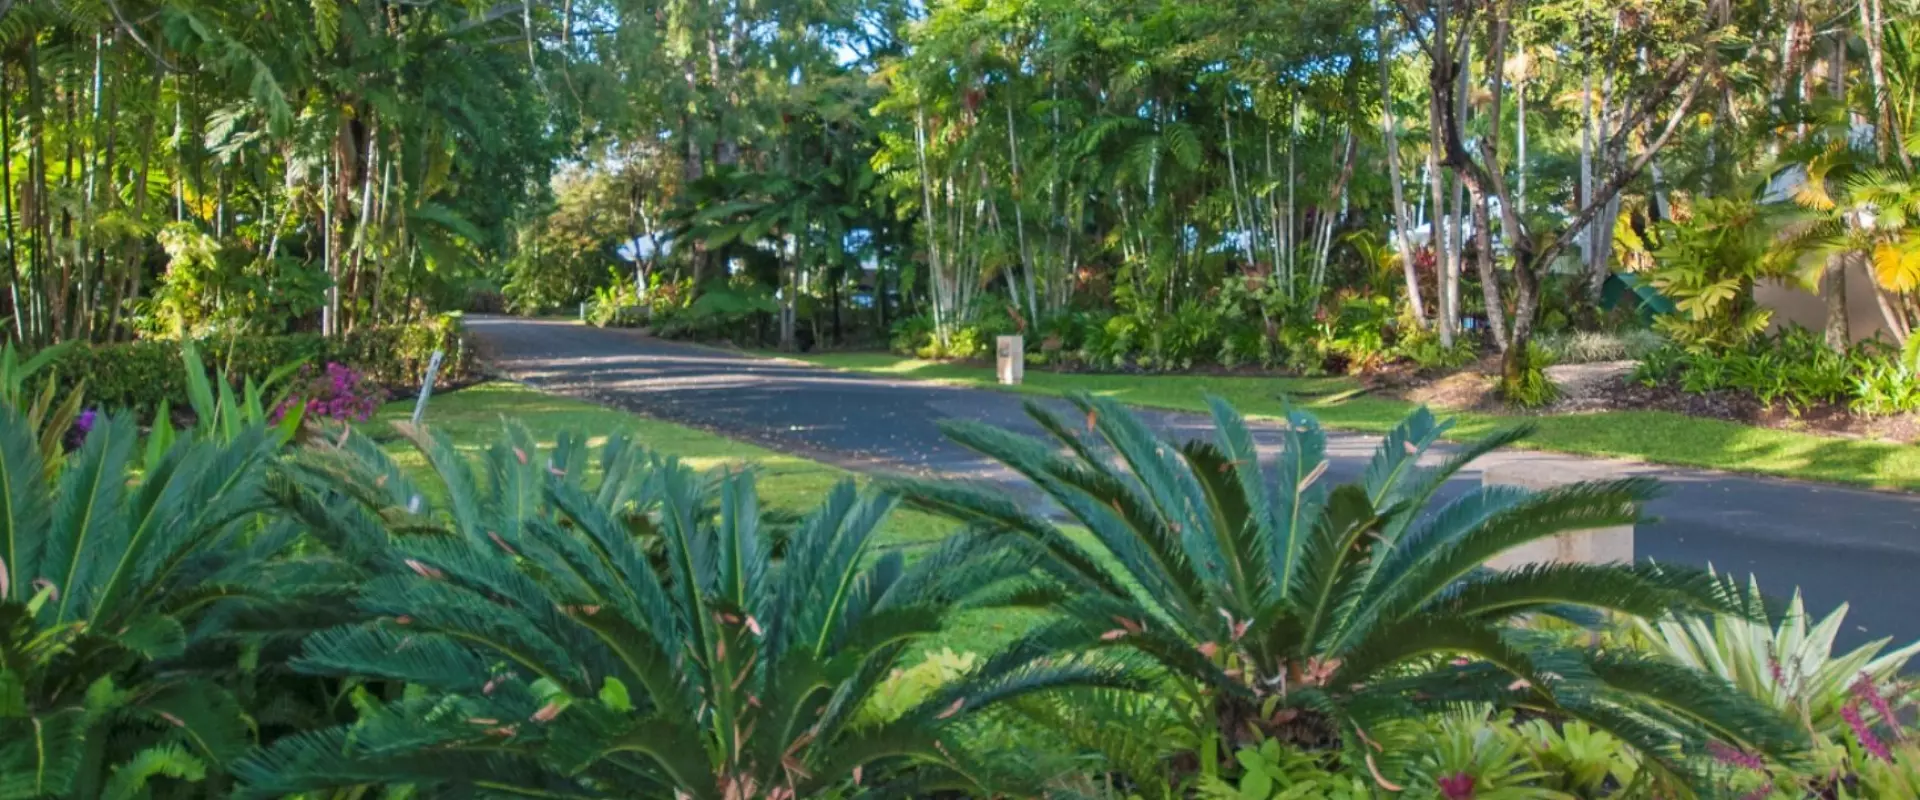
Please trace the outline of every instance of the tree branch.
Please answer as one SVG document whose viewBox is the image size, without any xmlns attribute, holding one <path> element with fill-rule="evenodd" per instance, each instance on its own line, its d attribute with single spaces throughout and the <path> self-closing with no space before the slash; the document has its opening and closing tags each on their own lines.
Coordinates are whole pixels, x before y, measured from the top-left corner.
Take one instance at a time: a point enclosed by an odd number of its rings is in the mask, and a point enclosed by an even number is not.
<svg viewBox="0 0 1920 800">
<path fill-rule="evenodd" d="M 1670 141 L 1689 112 L 1707 78 L 1707 72 L 1701 71 L 1696 76 L 1669 117 L 1659 136 L 1648 144 L 1630 165 L 1616 173 L 1603 185 L 1563 230 L 1562 234 L 1535 256 L 1534 263 L 1543 267 L 1564 248 L 1573 236 L 1590 224 L 1603 208 L 1631 182 Z"/>
<path fill-rule="evenodd" d="M 119 26 L 123 30 L 146 52 L 160 64 L 162 68 L 170 72 L 180 72 L 170 63 L 153 47 L 140 34 L 133 24 L 129 22 L 115 0 L 106 0 L 106 5 Z M 12 0 L 0 0 L 0 17 L 4 16 Z"/>
<path fill-rule="evenodd" d="M 1407 25 L 1408 32 L 1414 37 L 1424 51 L 1432 56 L 1434 52 L 1430 39 L 1422 33 L 1419 23 L 1419 18 L 1410 7 L 1406 0 L 1394 0 L 1394 5 L 1400 12 Z M 1386 58 L 1384 48 L 1381 57 Z"/>
</svg>

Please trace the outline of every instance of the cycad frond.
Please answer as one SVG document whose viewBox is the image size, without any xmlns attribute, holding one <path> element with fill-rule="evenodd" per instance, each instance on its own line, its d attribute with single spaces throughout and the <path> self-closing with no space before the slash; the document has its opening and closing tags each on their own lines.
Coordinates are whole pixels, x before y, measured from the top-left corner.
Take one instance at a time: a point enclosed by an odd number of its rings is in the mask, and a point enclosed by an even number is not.
<svg viewBox="0 0 1920 800">
<path fill-rule="evenodd" d="M 567 790 L 561 796 L 684 795 L 697 798 L 784 788 L 805 795 L 842 785 L 856 769 L 881 772 L 947 760 L 934 743 L 938 730 L 999 702 L 1064 685 L 1111 685 L 1127 678 L 1103 661 L 1043 662 L 1044 651 L 995 657 L 940 696 L 952 707 L 918 709 L 878 734 L 851 724 L 911 643 L 938 632 L 949 613 L 996 584 L 1029 585 L 1038 554 L 989 527 L 959 534 L 910 567 L 897 552 L 873 556 L 875 536 L 894 503 L 890 496 L 840 484 L 793 530 L 776 560 L 751 474 L 726 473 L 708 479 L 615 437 L 599 453 L 599 486 L 589 480 L 580 436 L 540 452 L 523 429 L 509 428 L 475 468 L 438 435 L 409 431 L 445 486 L 451 535 L 394 535 L 356 562 L 368 573 L 353 601 L 368 620 L 314 634 L 293 666 L 310 673 L 407 682 L 420 694 L 372 712 L 351 727 L 281 741 L 239 770 L 250 791 L 260 795 L 385 782 L 492 792 Z M 300 522 L 342 528 L 320 538 L 364 547 L 391 497 L 372 487 L 328 489 L 330 481 L 361 481 L 386 471 L 378 460 L 362 465 L 335 463 L 277 491 Z"/>
<path fill-rule="evenodd" d="M 1032 414 L 1066 454 L 1038 440 L 977 425 L 949 424 L 950 436 L 1014 468 L 1093 535 L 1099 549 L 1087 554 L 1058 528 L 1000 496 L 920 482 L 898 487 L 918 507 L 1020 535 L 1048 559 L 1041 572 L 1058 580 L 1059 618 L 1009 647 L 1007 658 L 1066 648 L 1141 656 L 1186 686 L 1211 688 L 1202 697 L 1232 745 L 1257 734 L 1356 746 L 1368 725 L 1464 701 L 1578 712 L 1593 706 L 1616 728 L 1645 726 L 1631 741 L 1653 747 L 1661 736 L 1719 736 L 1742 726 L 1777 730 L 1779 720 L 1720 697 L 1728 688 L 1692 675 L 1693 683 L 1667 682 L 1645 668 L 1570 649 L 1523 626 L 1527 614 L 1572 615 L 1577 606 L 1646 615 L 1678 608 L 1734 612 L 1747 601 L 1708 574 L 1686 569 L 1604 565 L 1534 567 L 1500 573 L 1483 567 L 1490 558 L 1546 536 L 1635 523 L 1655 486 L 1644 479 L 1578 484 L 1542 491 L 1487 486 L 1431 511 L 1437 488 L 1476 458 L 1525 435 L 1524 427 L 1495 434 L 1427 467 L 1418 462 L 1450 427 L 1421 410 L 1389 433 L 1358 482 L 1329 488 L 1319 484 L 1328 467 L 1324 435 L 1310 416 L 1290 411 L 1278 432 L 1285 446 L 1270 467 L 1258 460 L 1249 425 L 1225 403 L 1213 399 L 1214 443 L 1176 445 L 1159 439 L 1125 408 L 1108 400 L 1075 397 L 1086 431 L 1038 408 Z M 1794 738 L 1768 735 L 1766 746 L 1790 751 Z"/>
</svg>

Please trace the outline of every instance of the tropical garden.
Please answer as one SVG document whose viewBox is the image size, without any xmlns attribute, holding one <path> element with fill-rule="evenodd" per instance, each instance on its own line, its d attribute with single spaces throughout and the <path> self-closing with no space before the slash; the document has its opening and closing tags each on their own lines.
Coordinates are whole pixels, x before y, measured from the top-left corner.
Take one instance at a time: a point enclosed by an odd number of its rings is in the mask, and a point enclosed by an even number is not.
<svg viewBox="0 0 1920 800">
<path fill-rule="evenodd" d="M 1920 183 L 1920 10 L 1909 0 L 1199 0 L 848 0 L 0 0 L 0 498 L 0 798 L 746 798 L 1028 796 L 1139 798 L 1911 798 L 1920 795 L 1920 697 L 1907 669 L 1920 644 L 1845 641 L 1846 609 L 1806 608 L 1791 588 L 1676 564 L 1483 566 L 1558 534 L 1646 521 L 1647 479 L 1439 491 L 1474 460 L 1592 407 L 1654 410 L 1912 440 L 1920 407 Z M 1030 432 L 953 422 L 945 434 L 1030 483 L 1039 504 L 951 480 L 863 479 L 703 433 L 493 382 L 445 394 L 424 421 L 390 398 L 430 382 L 473 384 L 485 368 L 462 315 L 501 312 L 566 318 L 867 368 L 963 376 L 1007 334 L 1067 404 L 1032 403 Z M 1098 389 L 1108 380 L 1176 380 L 1208 431 L 1174 443 Z M 1211 375 L 1272 377 L 1303 402 L 1255 420 L 1195 388 Z M 1334 481 L 1323 419 L 1385 434 L 1357 480 Z M 1278 452 L 1255 446 L 1254 428 L 1284 433 Z M 1603 371 L 1577 393 L 1565 365 Z M 1422 404 L 1463 408 L 1465 425 Z"/>
</svg>

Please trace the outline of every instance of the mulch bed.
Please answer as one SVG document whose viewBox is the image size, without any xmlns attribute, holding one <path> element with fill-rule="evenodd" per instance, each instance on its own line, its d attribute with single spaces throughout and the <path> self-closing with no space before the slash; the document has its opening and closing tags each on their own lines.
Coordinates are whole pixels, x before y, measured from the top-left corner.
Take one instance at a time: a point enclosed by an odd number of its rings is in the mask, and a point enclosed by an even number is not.
<svg viewBox="0 0 1920 800">
<path fill-rule="evenodd" d="M 1668 384 L 1646 386 L 1623 372 L 1578 387 L 1536 414 L 1571 414 L 1631 410 L 1651 410 L 1767 428 L 1847 438 L 1882 440 L 1902 444 L 1920 442 L 1920 415 L 1868 416 L 1856 414 L 1842 404 L 1822 404 L 1793 411 L 1779 404 L 1767 406 L 1751 393 L 1729 391 L 1690 393 Z M 1400 386 L 1381 386 L 1380 391 L 1406 400 L 1454 410 L 1518 414 L 1501 403 L 1494 390 L 1498 364 L 1483 362 L 1460 372 L 1439 376 L 1427 376 Z"/>
</svg>

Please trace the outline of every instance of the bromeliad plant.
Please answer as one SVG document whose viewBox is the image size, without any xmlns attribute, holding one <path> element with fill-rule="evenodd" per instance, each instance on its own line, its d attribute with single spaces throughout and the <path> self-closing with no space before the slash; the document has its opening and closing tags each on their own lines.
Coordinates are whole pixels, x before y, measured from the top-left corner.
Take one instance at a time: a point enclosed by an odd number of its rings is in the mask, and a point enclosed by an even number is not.
<svg viewBox="0 0 1920 800">
<path fill-rule="evenodd" d="M 1907 705 L 1901 676 L 1911 658 L 1920 654 L 1920 641 L 1887 651 L 1888 639 L 1875 640 L 1843 653 L 1833 651 L 1849 607 L 1844 604 L 1816 622 L 1806 611 L 1797 590 L 1776 624 L 1769 624 L 1766 608 L 1756 601 L 1739 613 L 1697 617 L 1679 615 L 1634 621 L 1648 651 L 1658 658 L 1716 675 L 1746 694 L 1788 715 L 1822 738 L 1836 741 L 1851 732 L 1847 712 L 1850 707 L 1857 721 L 1868 723 L 1897 723 L 1898 710 L 1891 704 Z M 1757 580 L 1750 589 L 1750 597 L 1759 598 Z"/>
<path fill-rule="evenodd" d="M 316 455 L 289 504 L 335 550 L 361 553 L 372 574 L 355 602 L 373 621 L 315 633 L 294 666 L 314 674 L 407 685 L 364 707 L 359 723 L 282 740 L 242 767 L 246 796 L 273 796 L 333 787 L 409 784 L 423 789 L 548 797 L 798 798 L 863 792 L 889 778 L 931 787 L 963 783 L 940 739 L 942 728 L 1000 700 L 1056 685 L 1117 683 L 1114 671 L 1087 660 L 1034 665 L 1023 659 L 989 659 L 896 717 L 862 726 L 860 713 L 911 643 L 939 630 L 947 613 L 984 588 L 1031 569 L 1033 558 L 963 532 L 914 564 L 874 549 L 874 535 L 894 502 L 842 483 L 791 533 L 780 556 L 772 554 L 750 473 L 705 477 L 613 436 L 602 449 L 594 482 L 578 437 L 544 453 L 517 427 L 488 451 L 479 470 L 442 438 L 404 427 L 439 476 L 446 504 L 445 522 L 378 450 L 347 441 Z"/>
<path fill-rule="evenodd" d="M 1674 770 L 1711 739 L 1768 755 L 1794 751 L 1804 740 L 1775 713 L 1695 670 L 1614 651 L 1570 649 L 1528 629 L 1524 620 L 1535 615 L 1590 621 L 1594 609 L 1650 618 L 1676 610 L 1739 613 L 1730 589 L 1706 572 L 1645 565 L 1557 565 L 1493 571 L 1481 565 L 1505 551 L 1563 532 L 1634 523 L 1655 486 L 1643 479 L 1577 484 L 1542 492 L 1487 485 L 1435 506 L 1436 490 L 1475 458 L 1520 437 L 1520 430 L 1489 437 L 1427 466 L 1419 461 L 1449 427 L 1421 409 L 1390 432 L 1358 481 L 1328 487 L 1325 437 L 1311 416 L 1293 412 L 1279 434 L 1282 453 L 1272 465 L 1261 463 L 1250 427 L 1229 406 L 1214 400 L 1215 440 L 1172 445 L 1114 402 L 1081 396 L 1072 401 L 1084 418 L 1066 419 L 1035 403 L 1027 407 L 1051 441 L 971 423 L 949 423 L 948 435 L 1025 475 L 1094 538 L 1092 548 L 1003 496 L 955 484 L 911 483 L 900 487 L 913 504 L 980 526 L 1018 531 L 1052 555 L 1045 567 L 1065 596 L 1061 620 L 1026 641 L 1036 653 L 1063 648 L 1129 648 L 1152 657 L 1209 711 L 1216 742 L 1235 750 L 1269 737 L 1313 748 L 1342 748 L 1354 763 L 1374 763 L 1370 730 L 1465 700 L 1587 719 Z"/>
<path fill-rule="evenodd" d="M 134 478 L 135 427 L 126 416 L 102 417 L 57 470 L 43 463 L 35 426 L 11 406 L 0 409 L 0 632 L 0 798 L 205 797 L 211 788 L 186 785 L 206 780 L 253 745 L 252 722 L 225 683 L 237 669 L 227 615 L 270 593 L 261 581 L 261 565 L 283 541 L 255 530 L 256 512 L 266 507 L 262 474 L 275 445 L 264 431 L 253 429 L 220 444 L 182 436 Z"/>
</svg>

